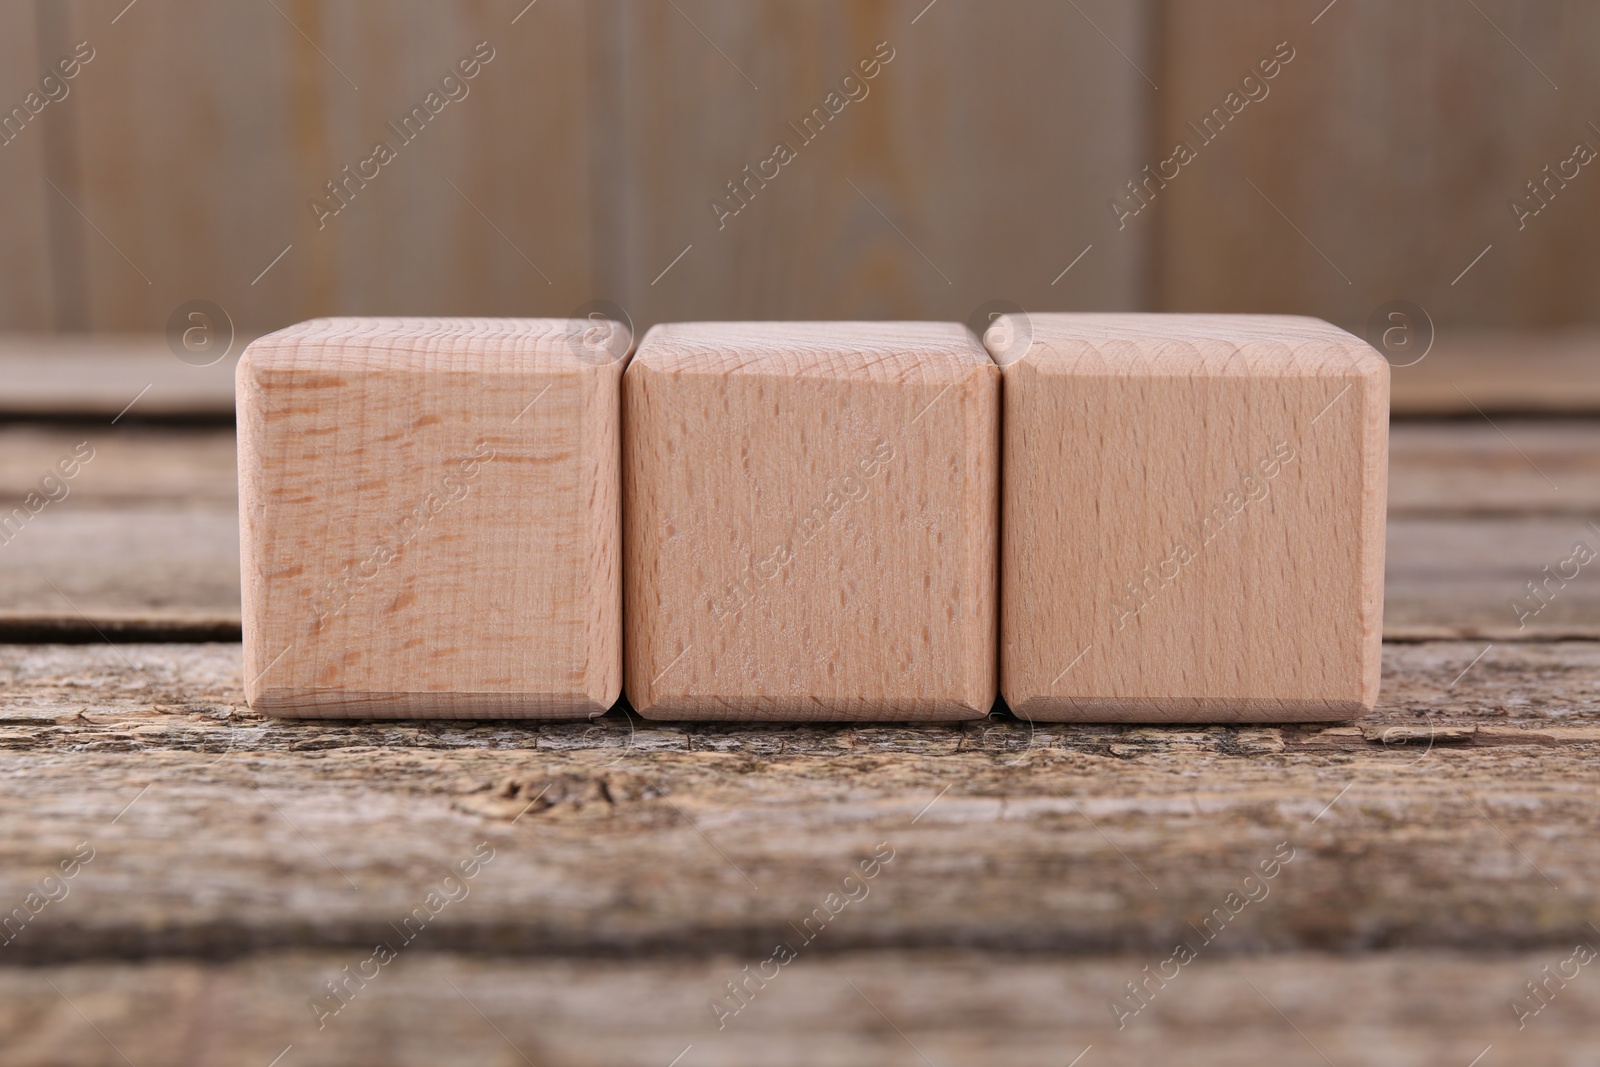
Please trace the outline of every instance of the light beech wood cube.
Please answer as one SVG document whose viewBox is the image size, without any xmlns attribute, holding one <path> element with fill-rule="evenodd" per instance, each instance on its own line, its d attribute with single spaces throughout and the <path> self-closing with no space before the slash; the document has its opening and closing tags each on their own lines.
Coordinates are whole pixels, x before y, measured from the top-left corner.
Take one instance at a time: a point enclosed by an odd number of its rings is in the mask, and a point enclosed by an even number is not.
<svg viewBox="0 0 1600 1067">
<path fill-rule="evenodd" d="M 1386 491 L 1389 366 L 1371 346 L 1322 320 L 1285 316 L 1091 314 L 1012 315 L 993 332 L 1004 381 L 1001 693 L 1018 717 L 1035 720 L 1205 722 L 1341 720 L 1372 709 L 1379 687 Z"/>
<path fill-rule="evenodd" d="M 620 378 L 632 343 L 627 326 L 604 321 L 536 319 L 341 319 L 309 321 L 263 338 L 248 347 L 237 368 L 245 684 L 250 706 L 273 714 L 329 717 L 506 718 L 587 717 L 605 712 L 618 697 L 621 683 L 620 495 Z"/>
<path fill-rule="evenodd" d="M 985 716 L 996 698 L 999 372 L 972 334 L 959 324 L 892 322 L 695 323 L 656 326 L 643 339 L 624 379 L 624 510 L 627 696 L 646 717 L 667 719 L 954 720 Z"/>
</svg>

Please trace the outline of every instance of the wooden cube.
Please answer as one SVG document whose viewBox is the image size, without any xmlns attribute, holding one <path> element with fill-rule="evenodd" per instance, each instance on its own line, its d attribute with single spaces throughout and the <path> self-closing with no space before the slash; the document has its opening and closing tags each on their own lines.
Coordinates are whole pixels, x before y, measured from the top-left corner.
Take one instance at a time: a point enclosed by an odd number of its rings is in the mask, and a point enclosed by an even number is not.
<svg viewBox="0 0 1600 1067">
<path fill-rule="evenodd" d="M 1386 491 L 1389 366 L 1367 343 L 1318 319 L 1284 316 L 1089 314 L 1013 315 L 996 334 L 1032 342 L 991 346 L 1004 371 L 1001 692 L 1017 716 L 1039 720 L 1236 722 L 1346 719 L 1372 709 L 1379 685 Z"/>
<path fill-rule="evenodd" d="M 246 349 L 237 371 L 246 697 L 253 708 L 284 715 L 454 718 L 579 717 L 604 713 L 617 698 L 621 684 L 620 495 L 620 377 L 632 342 L 627 328 L 616 323 L 549 319 L 341 319 L 313 320 L 264 337 Z"/>
<path fill-rule="evenodd" d="M 998 370 L 972 334 L 958 324 L 891 322 L 825 323 L 699 323 L 656 326 L 646 335 L 624 379 L 624 511 L 627 693 L 634 707 L 647 717 L 680 719 L 951 720 L 985 716 L 996 694 L 998 446 Z"/>
</svg>

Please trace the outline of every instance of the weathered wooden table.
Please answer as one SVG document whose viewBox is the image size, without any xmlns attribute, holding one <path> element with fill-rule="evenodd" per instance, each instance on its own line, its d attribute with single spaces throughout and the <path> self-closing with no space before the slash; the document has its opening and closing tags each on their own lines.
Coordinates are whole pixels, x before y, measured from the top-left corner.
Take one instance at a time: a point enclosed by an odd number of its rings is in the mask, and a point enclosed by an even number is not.
<svg viewBox="0 0 1600 1067">
<path fill-rule="evenodd" d="M 1003 716 L 961 727 L 670 726 L 613 713 L 590 725 L 270 721 L 242 702 L 229 368 L 188 369 L 155 344 L 0 343 L 0 497 L 7 512 L 81 441 L 95 452 L 68 487 L 0 548 L 0 1003 L 0 1064 L 170 1064 L 939 1064 L 1571 1064 L 1600 1062 L 1600 971 L 1584 946 L 1600 946 L 1600 560 L 1528 594 L 1584 544 L 1600 542 L 1600 345 L 1583 337 L 1555 343 L 1443 341 L 1428 361 L 1395 374 L 1385 674 L 1381 709 L 1367 721 L 1302 727 L 1033 727 Z"/>
</svg>

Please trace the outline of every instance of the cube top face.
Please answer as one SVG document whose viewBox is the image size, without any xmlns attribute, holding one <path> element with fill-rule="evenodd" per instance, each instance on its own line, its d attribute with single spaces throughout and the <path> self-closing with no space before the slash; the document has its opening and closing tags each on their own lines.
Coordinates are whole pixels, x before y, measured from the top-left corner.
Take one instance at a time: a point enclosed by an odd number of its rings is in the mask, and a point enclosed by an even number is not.
<svg viewBox="0 0 1600 1067">
<path fill-rule="evenodd" d="M 1312 721 L 1350 718 L 1373 707 L 1379 677 L 1387 460 L 1388 364 L 1364 342 L 1319 320 L 1272 316 L 1036 315 L 1008 327 L 1028 337 L 1027 353 L 1004 364 L 1001 692 L 1019 716 L 1038 719 L 1110 721 Z"/>
<path fill-rule="evenodd" d="M 323 369 L 380 370 L 479 374 L 494 370 L 498 362 L 509 361 L 518 369 L 558 370 L 566 366 L 604 366 L 625 360 L 633 345 L 629 326 L 606 319 L 420 318 L 396 317 L 336 317 L 305 321 L 257 340 L 249 349 L 261 369 L 288 364 L 313 351 Z"/>
<path fill-rule="evenodd" d="M 603 713 L 620 692 L 619 383 L 627 353 L 627 327 L 580 320 L 331 320 L 306 323 L 256 341 L 241 358 L 238 373 L 246 695 L 253 707 L 281 714 L 341 716 L 564 717 Z"/>
<path fill-rule="evenodd" d="M 644 367 L 662 372 L 807 376 L 874 381 L 951 380 L 951 376 L 994 365 L 987 352 L 962 325 L 953 323 L 828 321 L 824 322 L 708 322 L 661 324 L 651 329 L 635 358 Z"/>
<path fill-rule="evenodd" d="M 1324 373 L 1386 374 L 1388 362 L 1365 342 L 1323 320 L 1304 316 L 1107 313 L 1037 313 L 1000 315 L 994 331 L 1013 341 L 989 347 L 996 363 L 1004 367 L 1026 360 L 1044 372 L 1180 375 L 1191 374 L 1276 377 Z"/>
<path fill-rule="evenodd" d="M 627 693 L 636 710 L 651 718 L 958 719 L 987 715 L 995 698 L 998 469 L 998 370 L 972 335 L 956 323 L 738 323 L 657 326 L 646 336 L 624 380 L 624 509 Z"/>
</svg>

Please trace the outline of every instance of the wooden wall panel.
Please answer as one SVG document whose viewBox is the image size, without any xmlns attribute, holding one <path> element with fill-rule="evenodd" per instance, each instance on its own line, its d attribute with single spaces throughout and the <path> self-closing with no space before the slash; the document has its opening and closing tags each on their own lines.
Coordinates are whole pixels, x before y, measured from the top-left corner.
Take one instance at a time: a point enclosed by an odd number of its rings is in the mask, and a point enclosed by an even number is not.
<svg viewBox="0 0 1600 1067">
<path fill-rule="evenodd" d="M 296 35 L 270 5 L 211 4 L 177 0 L 66 0 L 57 30 L 61 42 L 89 40 L 97 55 L 81 76 L 73 146 L 75 165 L 66 189 L 85 216 L 67 236 L 82 250 L 73 298 L 80 326 L 96 330 L 161 329 L 174 308 L 187 299 L 208 298 L 227 308 L 236 321 L 249 318 L 251 301 L 285 297 L 283 290 L 251 289 L 249 282 L 285 243 L 295 207 L 293 175 L 298 153 L 287 105 L 305 74 L 295 59 Z"/>
<path fill-rule="evenodd" d="M 1307 311 L 1359 330 L 1373 307 L 1397 296 L 1421 302 L 1441 324 L 1529 327 L 1596 321 L 1599 203 L 1586 165 L 1522 229 L 1508 204 L 1582 140 L 1600 150 L 1599 8 L 1572 0 L 1417 0 L 1137 2 L 764 0 L 461 0 L 360 5 L 321 0 L 213 4 L 184 0 L 65 0 L 7 5 L 0 17 L 0 87 L 19 100 L 54 56 L 87 39 L 97 51 L 63 104 L 51 106 L 17 144 L 0 149 L 0 328 L 159 329 L 178 302 L 199 297 L 222 303 L 245 333 L 324 313 L 562 314 L 594 296 L 620 301 L 641 326 L 660 319 L 722 317 L 964 317 L 981 301 L 1002 296 L 1030 308 Z M 496 50 L 484 72 L 322 230 L 307 205 L 482 40 Z M 1283 40 L 1296 58 L 1124 228 L 1108 205 Z M 882 73 L 808 145 L 791 130 L 881 40 L 895 51 Z M 709 205 L 782 139 L 797 156 L 720 227 Z"/>
<path fill-rule="evenodd" d="M 80 103 L 74 92 L 59 103 L 50 103 L 24 125 L 16 121 L 0 135 L 0 188 L 6 192 L 0 200 L 0 328 L 44 330 L 53 325 L 50 300 L 49 197 L 54 195 L 45 181 L 45 151 L 47 130 L 65 109 Z M 37 90 L 49 60 L 40 60 L 33 3 L 11 2 L 0 7 L 0 118 L 9 117 L 15 107 L 28 111 L 25 100 L 29 92 Z"/>
<path fill-rule="evenodd" d="M 1199 152 L 1135 222 L 1157 231 L 1156 302 L 1165 310 L 1308 312 L 1359 330 L 1374 307 L 1394 297 L 1416 300 L 1438 321 L 1475 325 L 1541 326 L 1600 319 L 1594 283 L 1600 268 L 1600 167 L 1588 166 L 1521 230 L 1508 205 L 1543 168 L 1567 159 L 1580 139 L 1600 150 L 1600 71 L 1592 60 L 1600 34 L 1600 6 L 1555 0 L 1428 0 L 1400 5 L 1382 0 L 1298 0 L 1291 4 L 1227 0 L 1164 5 L 1158 158 L 1165 158 L 1178 138 L 1192 142 Z M 1287 40 L 1296 56 L 1271 83 L 1267 98 L 1247 105 L 1215 141 L 1203 147 L 1187 126 L 1220 104 L 1257 61 Z M 1485 248 L 1483 259 L 1452 284 Z"/>
<path fill-rule="evenodd" d="M 227 308 L 241 330 L 265 330 L 321 313 L 539 314 L 567 312 L 591 291 L 584 19 L 576 0 L 544 0 L 513 24 L 523 5 L 504 0 L 435 5 L 413 2 L 372 7 L 321 0 L 219 5 L 190 0 L 142 0 L 111 25 L 122 0 L 72 0 L 72 33 L 95 36 L 99 50 L 78 128 L 82 208 L 107 237 L 88 236 L 85 275 L 88 325 L 96 329 L 161 328 L 172 309 L 186 298 L 209 298 Z M 390 131 L 479 41 L 489 41 L 494 57 L 409 145 Z M 308 203 L 315 196 L 332 206 L 324 184 L 370 156 L 378 139 L 388 139 L 396 155 L 365 187 L 351 184 L 348 206 L 320 221 Z"/>
<path fill-rule="evenodd" d="M 398 147 L 398 158 L 318 236 L 327 236 L 342 310 L 374 314 L 566 315 L 593 295 L 586 17 L 580 0 L 461 0 L 448 4 L 419 0 L 383 4 L 381 18 L 372 7 L 325 0 L 329 46 L 362 91 L 336 95 L 327 135 L 331 172 L 370 154 L 376 137 Z M 447 104 L 419 137 L 405 146 L 384 128 L 407 114 L 482 42 L 494 55 L 468 83 L 466 97 Z"/>
<path fill-rule="evenodd" d="M 622 79 L 612 106 L 623 147 L 601 179 L 614 206 L 601 238 L 613 250 L 604 278 L 640 321 L 704 318 L 963 318 L 982 301 L 1000 296 L 1033 308 L 1138 307 L 1142 250 L 1138 240 L 1107 241 L 1102 192 L 1141 153 L 1148 86 L 1131 62 L 1144 65 L 1148 29 L 1144 4 L 1022 2 L 997 6 L 959 0 L 812 4 L 685 0 L 667 4 L 612 1 L 597 16 L 613 57 L 604 74 Z M 809 144 L 794 129 L 862 60 L 871 58 L 879 41 L 894 50 L 863 98 L 846 105 Z M 771 157 L 781 139 L 796 155 L 732 217 L 719 219 L 708 203 L 720 195 L 732 207 L 726 185 Z M 1092 241 L 1095 248 L 1054 287 L 1050 283 Z"/>
</svg>

